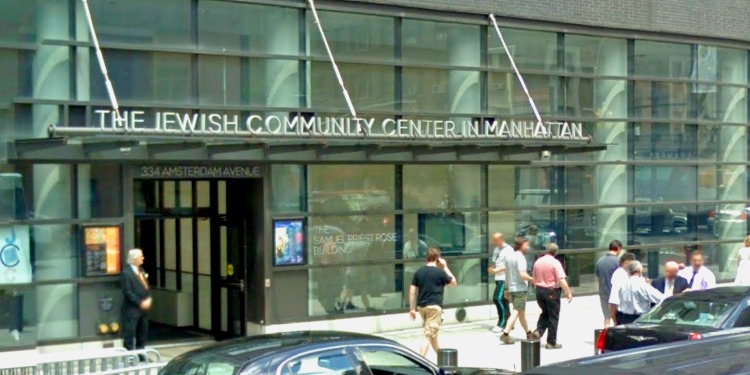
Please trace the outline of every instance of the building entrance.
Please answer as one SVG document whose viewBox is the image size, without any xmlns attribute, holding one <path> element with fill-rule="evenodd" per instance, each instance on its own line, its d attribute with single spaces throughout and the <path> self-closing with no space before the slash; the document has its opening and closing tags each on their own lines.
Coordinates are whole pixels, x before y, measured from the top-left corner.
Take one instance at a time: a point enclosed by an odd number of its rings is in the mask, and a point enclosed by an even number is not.
<svg viewBox="0 0 750 375">
<path fill-rule="evenodd" d="M 135 180 L 135 245 L 143 250 L 145 258 L 144 268 L 148 274 L 154 300 L 150 320 L 154 328 L 150 339 L 158 341 L 167 340 L 171 341 L 201 335 L 224 339 L 246 335 L 247 305 L 249 286 L 247 274 L 250 247 L 254 233 L 258 233 L 255 221 L 258 200 L 252 196 L 262 188 L 260 179 L 235 179 L 231 180 Z"/>
</svg>

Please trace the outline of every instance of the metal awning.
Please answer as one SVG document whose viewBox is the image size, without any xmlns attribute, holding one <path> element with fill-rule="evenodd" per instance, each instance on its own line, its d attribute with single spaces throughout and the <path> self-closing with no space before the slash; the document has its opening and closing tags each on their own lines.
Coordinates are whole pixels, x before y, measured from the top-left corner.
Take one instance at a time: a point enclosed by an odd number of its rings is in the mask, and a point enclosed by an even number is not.
<svg viewBox="0 0 750 375">
<path fill-rule="evenodd" d="M 385 163 L 398 162 L 461 163 L 528 162 L 539 160 L 541 151 L 550 151 L 553 155 L 590 152 L 606 150 L 607 146 L 603 144 L 572 142 L 509 141 L 449 140 L 383 140 L 357 139 L 335 140 L 291 139 L 287 140 L 254 138 L 241 140 L 219 139 L 205 139 L 189 137 L 142 137 L 134 136 L 123 136 L 55 137 L 9 141 L 8 160 L 14 161 L 59 162 L 122 161 L 155 162 L 164 161 L 207 162 L 211 161 L 290 162 L 298 163 L 319 162 L 380 162 Z"/>
</svg>

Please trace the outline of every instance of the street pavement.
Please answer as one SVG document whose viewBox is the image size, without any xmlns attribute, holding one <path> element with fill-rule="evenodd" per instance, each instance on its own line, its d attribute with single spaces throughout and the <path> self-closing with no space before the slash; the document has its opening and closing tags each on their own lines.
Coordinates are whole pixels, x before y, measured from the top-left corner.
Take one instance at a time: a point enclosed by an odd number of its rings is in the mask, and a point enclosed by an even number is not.
<svg viewBox="0 0 750 375">
<path fill-rule="evenodd" d="M 499 334 L 492 333 L 491 330 L 495 321 L 479 321 L 446 325 L 442 327 L 439 335 L 441 347 L 457 349 L 459 366 L 497 368 L 521 371 L 520 341 L 508 346 L 499 342 Z M 592 355 L 594 350 L 594 329 L 601 328 L 603 321 L 597 296 L 587 296 L 573 299 L 571 303 L 563 300 L 557 341 L 564 347 L 554 350 L 544 349 L 545 337 L 542 338 L 540 358 L 543 365 Z M 418 352 L 423 336 L 418 320 L 414 329 L 380 333 L 379 335 L 396 341 Z M 157 347 L 165 360 L 198 346 Z M 527 314 L 530 328 L 535 328 L 540 311 L 536 303 L 530 300 L 527 304 Z M 518 340 L 526 337 L 518 323 L 511 336 Z M 430 350 L 427 358 L 436 363 L 436 354 Z M 403 314 L 403 319 L 408 319 L 407 314 Z M 491 305 L 488 309 L 495 309 Z"/>
</svg>

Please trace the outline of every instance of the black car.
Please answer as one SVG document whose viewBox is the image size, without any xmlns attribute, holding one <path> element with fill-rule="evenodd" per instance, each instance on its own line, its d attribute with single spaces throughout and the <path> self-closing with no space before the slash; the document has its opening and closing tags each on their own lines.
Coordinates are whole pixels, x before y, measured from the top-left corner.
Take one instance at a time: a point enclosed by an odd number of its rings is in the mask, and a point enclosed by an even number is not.
<svg viewBox="0 0 750 375">
<path fill-rule="evenodd" d="M 683 340 L 697 340 L 714 335 L 724 330 L 742 327 L 750 327 L 750 287 L 733 287 L 720 287 L 703 291 L 695 291 L 684 293 L 668 298 L 639 318 L 632 324 L 613 327 L 603 330 L 596 343 L 597 352 L 615 351 Z"/>
<path fill-rule="evenodd" d="M 506 370 L 486 369 L 440 369 L 422 357 L 394 341 L 375 336 L 355 333 L 326 331 L 306 331 L 256 336 L 236 339 L 215 344 L 188 352 L 173 359 L 160 371 L 159 375 L 306 375 L 318 374 L 349 375 L 420 375 L 463 374 L 470 375 L 515 374 Z"/>
<path fill-rule="evenodd" d="M 644 375 L 648 374 L 671 375 L 694 374 L 709 375 L 718 374 L 733 375 L 750 373 L 750 363 L 747 359 L 747 354 L 750 350 L 750 329 L 745 328 L 733 333 L 725 330 L 723 334 L 696 341 L 685 341 L 628 350 L 556 363 L 533 369 L 523 373 L 530 375 L 581 375 L 585 374 L 606 375 Z"/>
</svg>

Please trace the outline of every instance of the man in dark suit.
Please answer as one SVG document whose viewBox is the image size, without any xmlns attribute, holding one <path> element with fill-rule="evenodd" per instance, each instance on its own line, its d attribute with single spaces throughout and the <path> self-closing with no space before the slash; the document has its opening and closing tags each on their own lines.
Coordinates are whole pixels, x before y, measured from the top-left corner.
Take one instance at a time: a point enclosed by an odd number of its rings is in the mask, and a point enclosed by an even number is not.
<svg viewBox="0 0 750 375">
<path fill-rule="evenodd" d="M 689 283 L 685 278 L 678 276 L 679 266 L 676 262 L 670 261 L 665 264 L 664 269 L 664 276 L 653 280 L 651 285 L 665 295 L 667 297 L 681 293 L 687 289 Z"/>
<path fill-rule="evenodd" d="M 124 347 L 128 350 L 136 350 L 144 348 L 148 331 L 148 324 L 147 313 L 151 307 L 152 301 L 150 288 L 147 281 L 147 276 L 141 267 L 144 261 L 143 252 L 139 249 L 134 249 L 129 251 L 128 256 L 128 264 L 123 269 L 121 273 L 121 288 L 123 293 L 122 316 Z"/>
</svg>

